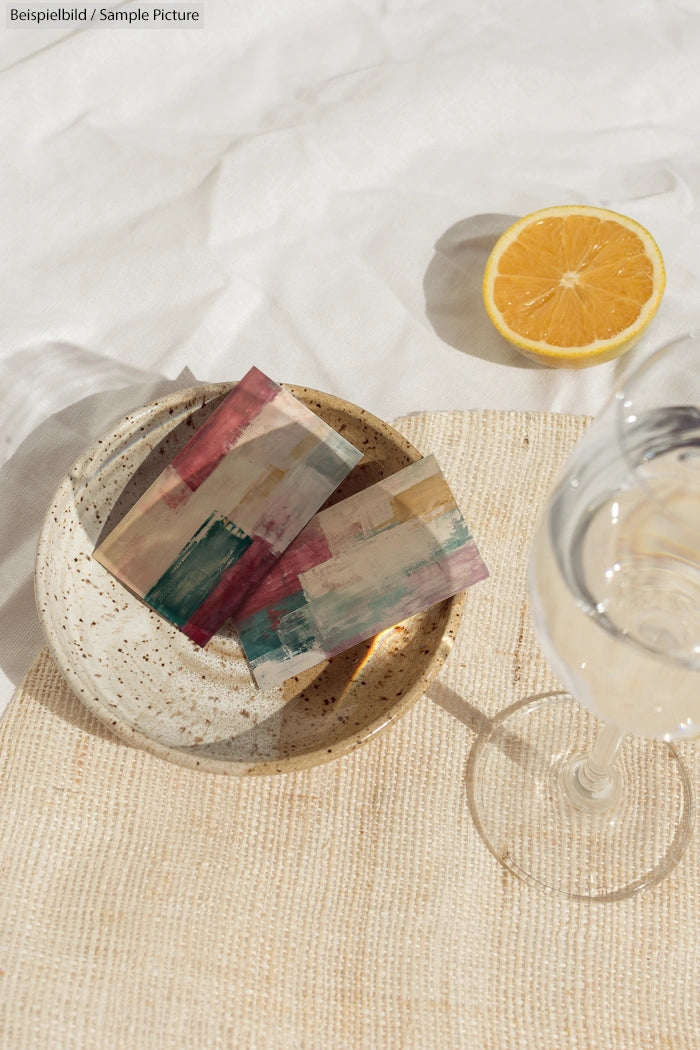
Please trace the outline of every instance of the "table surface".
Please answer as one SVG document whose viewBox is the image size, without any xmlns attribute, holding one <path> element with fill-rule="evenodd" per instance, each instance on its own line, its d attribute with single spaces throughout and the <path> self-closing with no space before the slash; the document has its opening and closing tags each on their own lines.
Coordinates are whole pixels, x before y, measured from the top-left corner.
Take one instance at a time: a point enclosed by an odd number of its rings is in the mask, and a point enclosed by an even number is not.
<svg viewBox="0 0 700 1050">
<path fill-rule="evenodd" d="M 700 4 L 543 0 L 537 7 L 501 0 L 485 5 L 462 0 L 239 3 L 207 0 L 197 24 L 106 23 L 98 12 L 93 22 L 8 20 L 0 37 L 3 144 L 0 177 L 3 211 L 0 265 L 4 317 L 0 332 L 0 523 L 0 708 L 4 708 L 42 643 L 32 592 L 33 551 L 42 514 L 60 478 L 77 454 L 114 419 L 164 389 L 239 377 L 254 363 L 276 379 L 329 391 L 388 419 L 420 411 L 493 408 L 595 414 L 624 368 L 697 322 L 700 257 L 697 210 Z M 669 283 L 659 315 L 637 348 L 622 360 L 582 371 L 552 370 L 529 363 L 500 340 L 484 313 L 480 290 L 483 265 L 494 238 L 512 218 L 546 205 L 575 201 L 626 212 L 653 231 L 665 258 Z"/>
<path fill-rule="evenodd" d="M 517 853 L 528 821 L 485 844 L 479 829 L 515 801 L 522 757 L 550 742 L 523 731 L 499 744 L 508 763 L 479 777 L 473 759 L 497 715 L 527 697 L 557 688 L 525 611 L 527 549 L 544 490 L 586 424 L 585 418 L 556 413 L 459 411 L 415 414 L 398 422 L 410 442 L 437 455 L 459 502 L 466 507 L 492 576 L 466 591 L 461 628 L 442 673 L 402 718 L 356 750 L 313 768 L 276 776 L 221 776 L 166 762 L 117 738 L 71 692 L 44 651 L 0 724 L 0 946 L 0 1028 L 7 1047 L 160 1050 L 245 1048 L 331 1050 L 700 1050 L 700 835 L 694 833 L 680 865 L 653 889 L 603 905 L 549 894 L 512 876 L 497 860 Z M 644 820 L 642 844 L 602 834 L 594 852 L 593 886 L 603 867 L 619 878 L 628 858 L 652 860 L 667 839 Z M 625 748 L 621 768 L 641 772 L 642 797 L 660 800 L 666 762 L 641 739 L 634 759 Z M 579 868 L 562 854 L 546 818 L 529 843 L 529 857 L 574 875 Z M 693 783 L 700 783 L 700 749 L 691 741 L 680 744 Z M 579 718 L 568 724 L 567 746 L 579 751 L 587 743 Z M 345 697 L 327 707 L 318 696 L 326 721 L 346 717 Z M 261 717 L 254 699 L 250 717 Z"/>
</svg>

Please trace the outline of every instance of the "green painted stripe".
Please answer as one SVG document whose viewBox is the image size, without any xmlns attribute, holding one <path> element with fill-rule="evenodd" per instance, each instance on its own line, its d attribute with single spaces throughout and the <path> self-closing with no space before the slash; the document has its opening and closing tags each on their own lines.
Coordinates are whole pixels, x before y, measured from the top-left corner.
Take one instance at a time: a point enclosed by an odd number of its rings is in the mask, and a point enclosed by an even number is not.
<svg viewBox="0 0 700 1050">
<path fill-rule="evenodd" d="M 303 590 L 279 598 L 269 609 L 265 608 L 243 620 L 236 621 L 236 629 L 248 659 L 252 665 L 259 659 L 275 659 L 274 652 L 278 649 L 277 659 L 286 659 L 289 655 L 286 650 L 281 649 L 278 632 L 279 620 L 305 605 L 306 600 Z M 303 641 L 303 647 L 300 651 L 305 651 L 314 639 L 308 638 Z"/>
<path fill-rule="evenodd" d="M 217 584 L 224 572 L 237 562 L 252 542 L 251 538 L 227 518 L 212 514 L 203 524 L 164 573 L 145 595 L 145 601 L 174 624 L 182 627 L 199 607 Z"/>
</svg>

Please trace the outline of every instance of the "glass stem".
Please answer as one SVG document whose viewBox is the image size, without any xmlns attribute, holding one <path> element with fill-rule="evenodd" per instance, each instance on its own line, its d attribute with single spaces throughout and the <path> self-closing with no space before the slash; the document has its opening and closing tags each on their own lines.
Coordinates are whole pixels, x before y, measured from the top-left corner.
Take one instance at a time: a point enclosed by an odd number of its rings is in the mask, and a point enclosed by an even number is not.
<svg viewBox="0 0 700 1050">
<path fill-rule="evenodd" d="M 592 750 L 577 768 L 577 777 L 582 787 L 587 791 L 593 793 L 598 793 L 606 788 L 610 780 L 615 762 L 622 743 L 626 734 L 610 724 L 606 724 L 600 733 Z"/>
<path fill-rule="evenodd" d="M 563 770 L 563 782 L 567 796 L 577 809 L 592 811 L 608 809 L 616 802 L 620 794 L 621 780 L 614 767 L 617 756 L 626 734 L 610 724 L 605 724 L 591 752 L 585 756 L 573 756 L 566 764 Z"/>
</svg>

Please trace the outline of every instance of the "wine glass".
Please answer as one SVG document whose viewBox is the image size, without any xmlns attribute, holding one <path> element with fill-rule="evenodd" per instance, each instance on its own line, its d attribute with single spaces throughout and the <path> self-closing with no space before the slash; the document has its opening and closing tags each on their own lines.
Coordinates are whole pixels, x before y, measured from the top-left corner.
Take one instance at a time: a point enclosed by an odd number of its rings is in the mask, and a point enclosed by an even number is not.
<svg viewBox="0 0 700 1050">
<path fill-rule="evenodd" d="M 566 691 L 521 700 L 496 717 L 472 749 L 468 782 L 472 815 L 487 846 L 509 870 L 529 882 L 570 897 L 593 900 L 621 899 L 662 880 L 681 859 L 692 831 L 696 805 L 689 775 L 676 742 L 700 733 L 700 337 L 690 334 L 656 351 L 624 379 L 602 415 L 592 423 L 567 462 L 537 522 L 529 562 L 529 595 L 533 622 L 544 653 Z"/>
</svg>

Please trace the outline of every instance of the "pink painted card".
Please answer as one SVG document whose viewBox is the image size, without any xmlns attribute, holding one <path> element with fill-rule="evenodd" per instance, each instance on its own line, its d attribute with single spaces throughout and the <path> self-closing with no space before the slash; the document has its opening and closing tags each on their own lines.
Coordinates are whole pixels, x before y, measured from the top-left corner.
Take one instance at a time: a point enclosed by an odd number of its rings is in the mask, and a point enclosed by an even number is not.
<svg viewBox="0 0 700 1050">
<path fill-rule="evenodd" d="M 488 576 L 488 572 L 455 499 L 433 456 L 428 456 L 341 502 L 318 512 L 234 615 L 234 623 L 256 682 L 262 688 L 269 688 L 455 594 Z"/>
<path fill-rule="evenodd" d="M 198 644 L 203 646 L 240 605 L 363 454 L 293 396 L 254 367 L 242 379 L 95 551 L 93 556 L 135 594 Z"/>
</svg>

